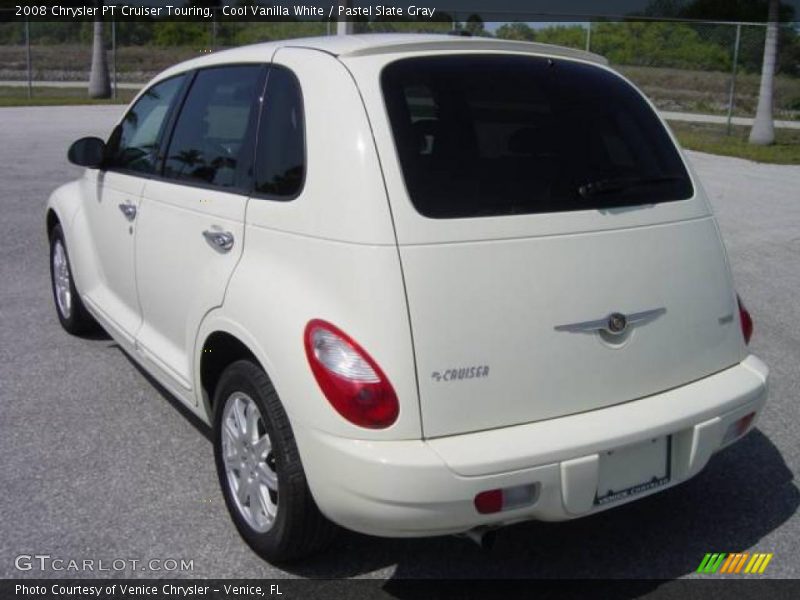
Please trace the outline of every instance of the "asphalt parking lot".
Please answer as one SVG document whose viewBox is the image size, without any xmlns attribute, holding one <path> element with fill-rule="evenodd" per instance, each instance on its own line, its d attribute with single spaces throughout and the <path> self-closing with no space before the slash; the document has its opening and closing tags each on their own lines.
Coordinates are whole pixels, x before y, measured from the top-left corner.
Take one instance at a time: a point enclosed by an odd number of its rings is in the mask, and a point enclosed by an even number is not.
<svg viewBox="0 0 800 600">
<path fill-rule="evenodd" d="M 690 482 L 650 498 L 585 519 L 560 524 L 526 523 L 500 531 L 493 551 L 485 552 L 467 540 L 450 537 L 392 541 L 345 533 L 331 550 L 310 560 L 279 569 L 261 560 L 241 541 L 225 509 L 214 470 L 211 445 L 202 428 L 190 418 L 108 338 L 77 339 L 61 331 L 51 302 L 44 220 L 45 199 L 55 187 L 80 173 L 65 160 L 69 142 L 87 134 L 107 135 L 120 107 L 0 108 L 0 207 L 3 229 L 0 239 L 0 515 L 0 577 L 92 577 L 92 572 L 18 571 L 14 563 L 19 554 L 44 554 L 67 559 L 192 559 L 193 571 L 179 572 L 124 570 L 115 576 L 393 578 L 595 577 L 665 579 L 692 577 L 705 552 L 757 551 L 774 553 L 766 577 L 800 578 L 800 495 L 796 480 L 800 464 L 800 167 L 772 166 L 692 153 L 690 157 L 713 201 L 730 254 L 737 287 L 755 319 L 753 351 L 769 364 L 772 374 L 769 405 L 757 429 L 742 442 L 713 458 L 706 470 Z"/>
</svg>

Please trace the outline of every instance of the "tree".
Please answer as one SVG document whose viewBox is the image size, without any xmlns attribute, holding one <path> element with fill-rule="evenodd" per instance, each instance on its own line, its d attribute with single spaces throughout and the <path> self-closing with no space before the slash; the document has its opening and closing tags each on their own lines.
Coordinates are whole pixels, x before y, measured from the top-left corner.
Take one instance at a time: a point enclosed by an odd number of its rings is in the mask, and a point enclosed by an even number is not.
<svg viewBox="0 0 800 600">
<path fill-rule="evenodd" d="M 103 20 L 99 17 L 94 21 L 92 58 L 88 92 L 89 98 L 109 98 L 111 95 L 111 89 L 107 63 L 103 32 Z M 95 4 L 98 9 L 98 14 L 102 14 L 103 0 L 96 0 Z"/>
<path fill-rule="evenodd" d="M 749 136 L 749 143 L 759 145 L 771 145 L 774 141 L 773 103 L 774 79 L 776 62 L 778 34 L 779 0 L 770 0 L 769 4 L 768 19 L 765 44 L 758 104 L 755 120 Z"/>
<path fill-rule="evenodd" d="M 471 14 L 467 19 L 464 29 L 466 31 L 473 36 L 481 36 L 488 35 L 488 32 L 486 32 L 482 18 L 476 14 Z"/>
<path fill-rule="evenodd" d="M 337 28 L 336 26 L 337 35 L 349 35 L 355 33 L 355 22 L 342 15 L 337 18 Z M 353 3 L 352 0 L 339 0 L 338 5 L 339 9 L 348 9 L 353 7 Z"/>
<path fill-rule="evenodd" d="M 526 41 L 534 41 L 536 37 L 535 32 L 527 23 L 519 22 L 505 24 L 498 28 L 496 32 L 496 37 L 503 39 Z"/>
<path fill-rule="evenodd" d="M 198 49 L 207 48 L 209 44 L 209 36 L 207 24 L 200 22 L 196 22 L 165 20 L 157 21 L 153 26 L 153 44 L 160 46 L 192 46 Z"/>
</svg>

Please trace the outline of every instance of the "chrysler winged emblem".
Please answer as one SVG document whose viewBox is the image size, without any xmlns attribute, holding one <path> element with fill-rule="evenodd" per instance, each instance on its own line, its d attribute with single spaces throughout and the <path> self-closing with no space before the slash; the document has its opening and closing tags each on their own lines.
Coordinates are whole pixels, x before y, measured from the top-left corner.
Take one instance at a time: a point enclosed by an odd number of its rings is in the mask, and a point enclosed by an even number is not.
<svg viewBox="0 0 800 600">
<path fill-rule="evenodd" d="M 556 331 L 577 332 L 605 332 L 612 335 L 621 335 L 627 331 L 630 327 L 647 323 L 666 313 L 666 308 L 663 307 L 634 313 L 626 314 L 618 312 L 614 312 L 601 319 L 594 320 L 561 325 L 555 327 Z"/>
</svg>

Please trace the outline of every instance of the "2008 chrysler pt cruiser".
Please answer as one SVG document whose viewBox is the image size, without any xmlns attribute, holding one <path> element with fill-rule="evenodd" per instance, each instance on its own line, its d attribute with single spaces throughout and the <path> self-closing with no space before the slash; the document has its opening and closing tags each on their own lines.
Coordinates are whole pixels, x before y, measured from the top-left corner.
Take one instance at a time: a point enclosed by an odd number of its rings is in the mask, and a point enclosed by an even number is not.
<svg viewBox="0 0 800 600">
<path fill-rule="evenodd" d="M 160 73 L 137 97 L 106 140 L 83 138 L 70 147 L 69 159 L 87 169 L 81 178 L 54 191 L 47 208 L 54 300 L 62 327 L 75 334 L 99 324 L 167 389 L 213 427 L 216 468 L 229 511 L 244 540 L 269 560 L 298 558 L 322 547 L 338 526 L 387 537 L 477 532 L 527 519 L 562 520 L 593 514 L 668 488 L 697 474 L 715 453 L 750 431 L 765 403 L 768 368 L 747 350 L 753 322 L 735 293 L 723 243 L 705 195 L 667 127 L 641 93 L 594 54 L 536 44 L 434 36 L 378 35 L 284 41 L 240 48 L 191 60 Z"/>
</svg>

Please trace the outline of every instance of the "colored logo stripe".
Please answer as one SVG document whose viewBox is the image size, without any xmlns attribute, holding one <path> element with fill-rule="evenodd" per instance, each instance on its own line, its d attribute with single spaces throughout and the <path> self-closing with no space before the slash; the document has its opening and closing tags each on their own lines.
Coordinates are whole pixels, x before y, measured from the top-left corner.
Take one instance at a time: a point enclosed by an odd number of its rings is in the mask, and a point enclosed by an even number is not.
<svg viewBox="0 0 800 600">
<path fill-rule="evenodd" d="M 750 562 L 745 569 L 744 573 L 763 573 L 773 556 L 772 552 L 768 554 L 761 553 L 754 554 Z"/>
<path fill-rule="evenodd" d="M 706 553 L 696 572 L 707 574 L 713 574 L 718 572 L 722 574 L 762 574 L 773 557 L 773 553 L 756 553 L 752 554 L 746 553 Z"/>
<path fill-rule="evenodd" d="M 723 565 L 720 571 L 722 573 L 739 573 L 743 567 L 749 555 L 748 553 L 733 553 L 728 556 L 728 558 Z"/>
<path fill-rule="evenodd" d="M 707 553 L 697 569 L 697 572 L 702 573 L 715 573 L 726 556 L 726 553 L 717 554 L 719 553 L 710 554 L 712 553 Z"/>
</svg>

